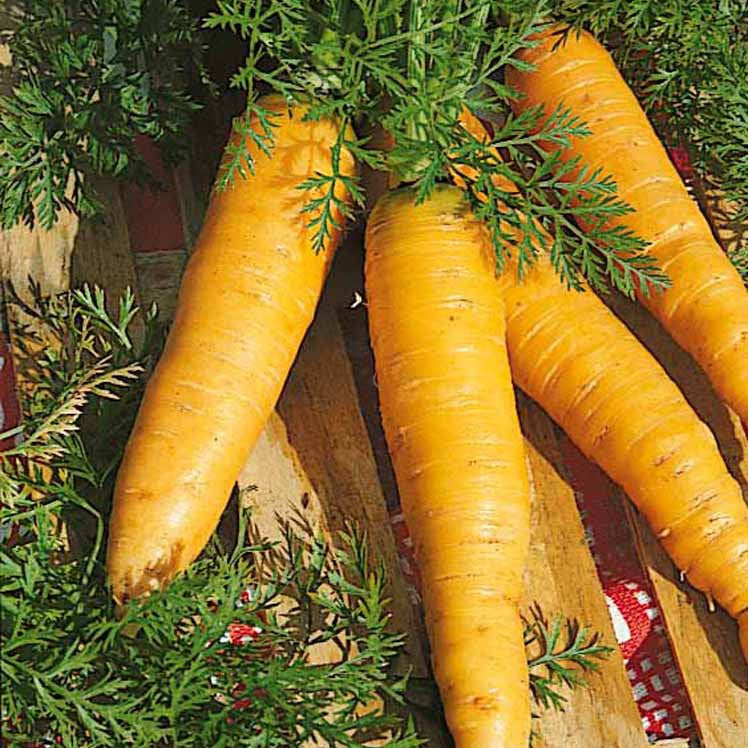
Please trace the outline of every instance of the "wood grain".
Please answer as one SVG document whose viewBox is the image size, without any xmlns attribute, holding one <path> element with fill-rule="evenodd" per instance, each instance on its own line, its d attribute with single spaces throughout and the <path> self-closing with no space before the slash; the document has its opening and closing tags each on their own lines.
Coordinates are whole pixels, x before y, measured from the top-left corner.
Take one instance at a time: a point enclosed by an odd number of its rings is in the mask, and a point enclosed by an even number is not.
<svg viewBox="0 0 748 748">
<path fill-rule="evenodd" d="M 61 211 L 56 224 L 48 231 L 37 225 L 32 229 L 20 224 L 0 234 L 0 268 L 3 280 L 11 282 L 21 296 L 28 297 L 28 279 L 32 278 L 40 287 L 43 294 L 55 294 L 84 283 L 97 284 L 105 290 L 110 311 L 116 311 L 117 301 L 128 287 L 138 296 L 137 279 L 129 241 L 129 235 L 117 185 L 110 180 L 96 179 L 95 189 L 106 207 L 103 214 L 94 219 L 80 219 L 68 211 Z"/>
<path fill-rule="evenodd" d="M 526 575 L 526 611 L 532 603 L 538 605 L 548 619 L 560 614 L 601 633 L 603 642 L 613 646 L 613 652 L 598 674 L 589 675 L 590 687 L 569 692 L 566 711 L 541 710 L 537 726 L 547 748 L 597 748 L 601 746 L 621 748 L 638 748 L 648 745 L 624 666 L 592 557 L 586 542 L 573 491 L 566 478 L 558 445 L 556 428 L 546 414 L 530 398 L 518 393 L 518 406 L 532 480 L 531 546 Z"/>
<path fill-rule="evenodd" d="M 692 704 L 697 724 L 705 748 L 732 748 L 745 745 L 748 732 L 748 670 L 739 649 L 736 624 L 721 609 L 710 614 L 705 597 L 680 580 L 678 572 L 650 531 L 644 519 L 626 501 L 628 514 L 636 537 L 637 549 L 653 583 L 663 615 L 666 628 Z M 677 347 L 661 327 L 642 307 L 617 296 L 610 296 L 608 303 L 658 359 L 681 388 L 693 407 L 714 433 L 728 468 L 743 488 L 744 496 L 748 496 L 748 441 L 737 418 L 717 397 L 706 378 L 691 358 Z"/>
<path fill-rule="evenodd" d="M 71 259 L 78 231 L 79 221 L 76 215 L 63 210 L 60 214 L 57 224 L 50 230 L 45 230 L 37 224 L 32 230 L 23 224 L 18 224 L 11 229 L 0 232 L 0 271 L 3 281 L 10 281 L 20 295 L 26 295 L 29 276 L 39 283 L 43 293 L 57 293 L 69 289 Z"/>
<path fill-rule="evenodd" d="M 158 310 L 158 317 L 160 322 L 166 324 L 172 320 L 175 312 L 178 291 L 181 278 L 187 259 L 186 250 L 170 250 L 134 254 L 134 259 L 138 285 L 141 302 L 146 309 L 155 303 Z"/>
<path fill-rule="evenodd" d="M 333 535 L 346 528 L 349 521 L 366 530 L 370 545 L 390 570 L 393 623 L 397 629 L 410 633 L 407 656 L 417 673 L 425 673 L 425 661 L 420 641 L 415 634 L 418 630 L 399 567 L 398 558 L 373 455 L 359 407 L 354 380 L 335 312 L 324 298 L 286 384 L 278 409 L 288 429 L 289 440 L 324 508 L 326 526 Z"/>
<path fill-rule="evenodd" d="M 71 256 L 70 277 L 72 286 L 79 286 L 85 283 L 97 285 L 105 289 L 109 311 L 116 314 L 118 300 L 128 288 L 132 291 L 138 301 L 139 292 L 129 232 L 119 187 L 113 180 L 91 177 L 92 186 L 105 208 L 102 214 L 94 218 L 85 218 L 80 221 Z"/>
</svg>

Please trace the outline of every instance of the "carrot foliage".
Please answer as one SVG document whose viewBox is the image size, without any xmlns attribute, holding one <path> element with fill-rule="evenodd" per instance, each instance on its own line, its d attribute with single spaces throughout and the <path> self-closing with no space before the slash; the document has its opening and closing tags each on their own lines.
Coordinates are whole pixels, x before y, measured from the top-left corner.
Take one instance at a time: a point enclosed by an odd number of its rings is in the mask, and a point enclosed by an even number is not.
<svg viewBox="0 0 748 748">
<path fill-rule="evenodd" d="M 0 615 L 2 726 L 3 745 L 60 745 L 69 748 L 136 746 L 143 748 L 226 746 L 290 747 L 316 743 L 353 748 L 380 737 L 389 748 L 414 748 L 421 743 L 399 708 L 406 680 L 392 672 L 391 663 L 403 645 L 403 637 L 390 630 L 383 569 L 366 555 L 366 539 L 351 530 L 334 549 L 304 528 L 283 527 L 279 544 L 252 539 L 244 512 L 233 513 L 234 525 L 219 532 L 201 558 L 162 592 L 132 604 L 118 617 L 105 584 L 104 537 L 114 474 L 135 413 L 148 367 L 158 346 L 158 336 L 146 333 L 144 345 L 132 342 L 132 323 L 139 315 L 128 295 L 111 315 L 99 291 L 82 288 L 23 307 L 35 330 L 16 337 L 20 374 L 29 385 L 22 390 L 23 426 L 12 434 L 17 445 L 0 454 Z M 314 655 L 322 645 L 329 648 L 328 664 L 315 664 Z M 153 330 L 154 315 L 145 315 L 146 330 Z"/>
<path fill-rule="evenodd" d="M 539 111 L 514 118 L 508 104 L 515 94 L 501 80 L 506 65 L 517 65 L 514 55 L 542 25 L 548 9 L 545 2 L 493 2 L 489 0 L 366 0 L 313 3 L 306 0 L 220 0 L 205 25 L 233 30 L 247 42 L 247 56 L 231 83 L 247 92 L 248 108 L 234 126 L 269 153 L 273 140 L 272 122 L 258 102 L 260 94 L 272 89 L 290 99 L 312 100 L 310 118 L 336 116 L 344 127 L 333 151 L 333 173 L 313 175 L 299 188 L 316 191 L 308 206 L 316 250 L 321 248 L 333 225 L 336 183 L 343 182 L 359 206 L 364 205 L 363 189 L 355 179 L 343 177 L 335 167 L 341 148 L 349 149 L 361 164 L 391 170 L 400 180 L 414 185 L 419 201 L 427 198 L 438 183 L 452 180 L 456 171 L 462 173 L 474 211 L 491 228 L 498 270 L 502 268 L 512 246 L 521 273 L 534 261 L 541 246 L 549 250 L 559 273 L 570 286 L 579 287 L 583 276 L 599 289 L 609 282 L 629 295 L 638 284 L 645 289 L 666 284 L 639 239 L 624 230 L 606 226 L 609 218 L 629 210 L 616 196 L 614 183 L 597 171 L 566 182 L 559 177 L 557 158 L 547 148 L 548 141 L 563 142 L 586 131 L 583 123 L 561 111 L 536 133 Z M 230 161 L 219 179 L 219 188 L 253 170 L 245 144 L 232 145 Z M 463 106 L 493 122 L 494 133 L 489 143 L 472 136 L 457 124 Z M 350 124 L 361 130 L 381 124 L 395 140 L 392 151 L 376 150 L 345 128 Z M 495 177 L 511 179 L 517 188 L 502 189 Z M 592 230 L 585 233 L 578 228 L 574 218 L 583 217 Z M 516 246 L 518 231 L 526 238 Z M 250 127 L 250 117 L 261 125 Z"/>
<path fill-rule="evenodd" d="M 184 153 L 190 115 L 207 89 L 213 91 L 201 64 L 204 41 L 200 26 L 238 35 L 247 52 L 229 84 L 247 93 L 247 109 L 233 125 L 269 153 L 273 144 L 273 117 L 258 102 L 269 91 L 312 103 L 308 117 L 336 116 L 343 126 L 334 147 L 332 173 L 311 175 L 299 188 L 309 191 L 307 210 L 315 251 L 321 250 L 334 227 L 336 211 L 351 212 L 336 190 L 343 183 L 359 208 L 365 201 L 359 181 L 341 174 L 337 165 L 344 147 L 363 165 L 388 169 L 415 186 L 420 200 L 426 198 L 437 183 L 463 173 L 472 207 L 491 229 L 499 269 L 512 251 L 521 272 L 534 261 L 539 246 L 548 248 L 561 278 L 575 288 L 585 276 L 598 290 L 610 283 L 626 293 L 667 284 L 636 235 L 608 227 L 606 220 L 628 210 L 603 170 L 563 182 L 564 169 L 546 146 L 584 133 L 586 125 L 560 110 L 537 133 L 538 112 L 513 117 L 507 104 L 515 94 L 502 83 L 505 67 L 519 64 L 513 56 L 549 18 L 589 28 L 607 42 L 665 140 L 689 147 L 699 175 L 713 175 L 732 203 L 738 220 L 745 220 L 748 202 L 747 11 L 741 0 L 700 0 L 696 3 L 604 0 L 328 0 L 218 0 L 202 21 L 190 15 L 186 0 L 98 0 L 94 4 L 71 0 L 13 0 L 0 41 L 8 44 L 13 65 L 1 69 L 4 95 L 0 97 L 0 220 L 5 228 L 21 220 L 50 227 L 63 207 L 91 216 L 98 208 L 92 175 L 148 178 L 148 170 L 133 142 L 138 134 L 153 137 L 172 160 Z M 251 175 L 252 163 L 245 145 L 232 146 L 217 187 Z M 478 141 L 456 125 L 463 105 L 493 125 L 490 142 Z M 345 126 L 366 132 L 366 123 L 384 125 L 395 139 L 390 154 L 375 149 Z M 739 269 L 745 267 L 745 246 L 732 256 Z M 496 176 L 510 179 L 517 188 L 502 189 Z M 581 217 L 591 230 L 582 233 L 574 219 Z M 517 229 L 526 238 L 516 245 Z"/>
<path fill-rule="evenodd" d="M 340 134 L 332 150 L 333 173 L 311 175 L 299 188 L 321 196 L 310 198 L 307 208 L 314 233 L 313 248 L 320 252 L 335 225 L 335 208 L 348 217 L 351 208 L 336 192 L 336 187 L 342 183 L 357 205 L 363 206 L 364 195 L 358 181 L 341 174 L 338 166 L 343 148 L 349 150 L 360 164 L 380 165 L 381 157 L 365 148 L 365 141 L 357 138 L 349 128 L 357 118 L 375 113 L 380 101 L 381 91 L 399 85 L 396 58 L 403 45 L 395 38 L 381 38 L 381 26 L 396 27 L 401 1 L 382 3 L 378 1 L 317 3 L 306 0 L 217 0 L 217 9 L 205 19 L 205 27 L 228 29 L 240 35 L 247 45 L 246 59 L 231 81 L 231 85 L 247 92 L 247 110 L 234 121 L 234 128 L 251 140 L 265 153 L 270 153 L 273 144 L 272 115 L 257 101 L 262 94 L 273 90 L 289 99 L 310 101 L 309 119 L 334 118 L 340 122 Z M 237 146 L 229 146 L 230 157 L 216 184 L 220 190 L 237 177 L 246 177 L 253 169 L 252 159 L 243 138 Z M 260 127 L 251 127 L 252 118 L 260 122 Z"/>
<path fill-rule="evenodd" d="M 533 44 L 531 37 L 545 26 L 546 2 L 491 2 L 487 0 L 434 0 L 411 4 L 408 49 L 403 69 L 409 83 L 405 91 L 388 91 L 389 106 L 381 122 L 394 137 L 395 145 L 387 160 L 391 169 L 403 179 L 415 184 L 419 201 L 427 198 L 437 183 L 460 173 L 475 214 L 491 229 L 498 270 L 511 254 L 516 260 L 520 276 L 543 248 L 548 251 L 559 274 L 569 286 L 579 288 L 583 276 L 597 289 L 603 290 L 608 282 L 629 295 L 637 285 L 645 289 L 667 283 L 640 240 L 625 229 L 608 227 L 609 219 L 627 212 L 629 207 L 617 198 L 614 183 L 600 171 L 581 170 L 579 177 L 570 177 L 576 163 L 561 166 L 557 154 L 550 153 L 549 143 L 567 143 L 571 137 L 587 134 L 586 125 L 566 111 L 557 111 L 541 126 L 539 109 L 514 117 L 509 104 L 517 94 L 502 81 L 505 67 L 522 65 L 514 56 L 522 48 Z M 492 134 L 488 140 L 477 138 L 457 123 L 463 107 L 489 123 Z M 578 228 L 578 217 L 592 227 L 585 233 Z"/>
<path fill-rule="evenodd" d="M 0 68 L 0 152 L 0 222 L 5 229 L 22 220 L 30 226 L 37 222 L 50 229 L 62 208 L 87 216 L 94 215 L 100 207 L 91 177 L 95 175 L 149 179 L 149 172 L 133 141 L 141 134 L 153 138 L 170 158 L 175 159 L 185 152 L 184 131 L 196 102 L 188 90 L 189 76 L 200 77 L 201 46 L 196 23 L 181 0 L 94 0 L 10 0 L 4 7 L 0 45 L 7 44 L 12 64 Z"/>
<path fill-rule="evenodd" d="M 599 671 L 602 662 L 613 652 L 612 648 L 601 643 L 600 635 L 572 620 L 563 621 L 561 617 L 556 617 L 549 623 L 538 606 L 534 606 L 525 622 L 525 645 L 532 653 L 528 662 L 530 673 L 530 686 L 535 699 L 542 707 L 563 710 L 567 699 L 561 688 L 575 689 L 586 685 L 585 673 Z"/>
</svg>

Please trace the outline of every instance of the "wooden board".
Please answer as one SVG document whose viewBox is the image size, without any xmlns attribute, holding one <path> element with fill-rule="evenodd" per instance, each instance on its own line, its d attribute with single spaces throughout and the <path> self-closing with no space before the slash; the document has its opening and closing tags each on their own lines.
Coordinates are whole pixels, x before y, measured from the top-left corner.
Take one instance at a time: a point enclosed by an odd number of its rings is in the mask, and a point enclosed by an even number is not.
<svg viewBox="0 0 748 748">
<path fill-rule="evenodd" d="M 539 731 L 547 748 L 596 748 L 605 747 L 638 748 L 648 745 L 614 633 L 608 610 L 585 537 L 573 490 L 569 485 L 558 444 L 556 427 L 540 407 L 522 394 L 518 394 L 518 406 L 532 481 L 531 549 L 526 572 L 526 611 L 530 604 L 538 604 L 547 618 L 563 615 L 600 633 L 603 641 L 615 649 L 598 674 L 589 676 L 590 687 L 568 693 L 568 706 L 563 713 L 551 710 L 540 711 Z"/>
<path fill-rule="evenodd" d="M 422 687 L 418 723 L 432 747 L 451 745 L 432 696 L 423 621 L 412 605 L 400 570 L 386 506 L 396 498 L 396 489 L 379 422 L 364 310 L 348 308 L 356 292 L 363 293 L 360 232 L 355 231 L 340 251 L 318 314 L 300 352 L 278 407 L 241 475 L 240 486 L 254 488 L 244 497 L 255 506 L 254 520 L 259 532 L 272 536 L 278 515 L 305 523 L 331 537 L 351 519 L 368 532 L 371 544 L 390 570 L 393 623 L 409 635 L 408 649 L 398 666 L 412 665 Z M 600 632 L 607 643 L 614 643 L 613 629 L 576 508 L 574 493 L 566 478 L 555 427 L 535 404 L 519 395 L 519 408 L 533 480 L 532 532 L 525 608 L 536 602 L 549 618 L 558 613 L 570 616 Z M 630 513 L 640 552 L 652 578 L 707 748 L 738 747 L 747 731 L 748 707 L 733 623 L 722 614 L 707 614 L 704 600 L 680 583 L 674 569 L 634 512 Z M 618 649 L 598 675 L 591 675 L 591 688 L 570 694 L 566 713 L 541 712 L 537 724 L 544 748 L 616 746 L 634 748 L 647 744 Z M 731 471 L 745 482 L 747 445 L 728 413 L 694 374 L 695 366 L 668 341 L 642 310 L 618 301 L 621 313 L 674 371 L 687 396 L 716 432 Z M 121 288 L 130 272 L 121 220 L 114 236 L 89 232 L 77 260 L 76 278 L 96 278 L 107 288 Z M 159 300 L 164 320 L 171 318 L 186 251 L 144 255 L 135 259 L 144 302 Z M 24 259 L 51 258 L 46 276 L 69 277 L 78 235 L 77 225 L 56 253 L 39 254 L 38 243 L 51 237 L 29 238 L 20 254 Z M 191 177 L 186 171 L 177 179 L 189 242 L 200 222 L 201 200 L 182 194 Z M 113 241 L 122 255 L 125 273 L 105 263 Z M 207 177 L 195 168 L 200 197 L 206 193 Z"/>
<path fill-rule="evenodd" d="M 135 254 L 135 265 L 138 285 L 141 302 L 147 309 L 154 303 L 158 310 L 159 320 L 165 324 L 172 320 L 175 312 L 178 289 L 187 258 L 187 253 L 183 250 L 175 251 L 161 251 Z"/>
<path fill-rule="evenodd" d="M 130 236 L 118 184 L 109 179 L 92 178 L 92 186 L 105 208 L 103 214 L 94 218 L 84 218 L 80 222 L 71 254 L 70 273 L 72 286 L 79 286 L 85 283 L 98 285 L 105 290 L 110 313 L 116 314 L 119 300 L 128 288 L 138 301 L 139 292 L 133 257 L 130 245 Z"/>
<path fill-rule="evenodd" d="M 418 628 L 402 576 L 375 462 L 357 399 L 355 385 L 340 329 L 333 308 L 324 300 L 287 382 L 278 410 L 288 430 L 290 443 L 295 449 L 307 475 L 323 504 L 326 524 L 332 535 L 346 528 L 347 523 L 353 522 L 366 531 L 372 549 L 390 571 L 393 625 L 411 635 L 407 647 L 407 658 L 418 676 L 425 674 L 425 659 L 421 640 L 416 635 Z"/>
<path fill-rule="evenodd" d="M 0 232 L 0 273 L 3 281 L 10 281 L 20 295 L 26 294 L 29 276 L 39 283 L 43 293 L 56 293 L 69 288 L 71 260 L 79 225 L 78 217 L 66 211 L 61 213 L 56 225 L 49 232 L 37 224 L 32 230 L 23 224 L 18 224 L 11 229 Z"/>
<path fill-rule="evenodd" d="M 29 276 L 39 284 L 43 293 L 49 294 L 62 292 L 75 285 L 86 283 L 99 285 L 106 290 L 111 310 L 117 309 L 115 302 L 129 286 L 138 295 L 135 269 L 129 243 L 129 236 L 118 188 L 113 181 L 96 179 L 95 189 L 106 207 L 104 213 L 95 219 L 81 219 L 66 211 L 61 211 L 57 222 L 51 230 L 45 230 L 37 224 L 32 230 L 21 224 L 0 233 L 0 269 L 3 279 L 11 282 L 19 293 L 26 296 Z"/>
<path fill-rule="evenodd" d="M 691 702 L 705 748 L 730 748 L 747 744 L 748 726 L 748 670 L 739 649 L 736 623 L 722 611 L 709 612 L 705 597 L 680 580 L 678 572 L 650 531 L 645 521 L 627 502 L 629 516 L 636 535 L 638 552 L 648 571 L 659 600 L 665 623 Z M 661 327 L 642 307 L 617 296 L 612 296 L 607 302 L 659 360 L 680 387 L 693 407 L 714 433 L 728 468 L 741 485 L 744 495 L 748 497 L 748 441 L 737 419 L 717 397 L 706 378 L 692 359 L 673 343 Z"/>
</svg>

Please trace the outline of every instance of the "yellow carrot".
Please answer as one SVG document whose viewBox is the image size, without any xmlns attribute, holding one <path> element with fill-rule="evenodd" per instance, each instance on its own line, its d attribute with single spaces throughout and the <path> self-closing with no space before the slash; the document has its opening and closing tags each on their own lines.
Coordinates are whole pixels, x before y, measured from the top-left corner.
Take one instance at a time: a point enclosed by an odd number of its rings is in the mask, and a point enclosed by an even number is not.
<svg viewBox="0 0 748 748">
<path fill-rule="evenodd" d="M 748 512 L 740 487 L 727 470 L 711 431 L 696 415 L 685 398 L 651 354 L 589 289 L 584 294 L 566 289 L 546 256 L 542 255 L 521 284 L 510 269 L 504 277 L 503 290 L 507 313 L 507 343 L 514 382 L 547 411 L 581 450 L 623 488 L 644 516 L 678 568 L 684 572 L 690 583 L 711 597 L 740 622 L 743 651 L 748 660 Z"/>
<path fill-rule="evenodd" d="M 562 160 L 581 156 L 581 165 L 593 170 L 600 168 L 615 179 L 620 197 L 632 206 L 635 211 L 610 222 L 625 226 L 650 243 L 649 250 L 673 284 L 667 291 L 639 297 L 679 344 L 697 360 L 722 398 L 748 423 L 748 294 L 737 272 L 715 240 L 711 228 L 687 190 L 631 90 L 627 86 L 607 51 L 590 34 L 570 34 L 566 42 L 554 49 L 558 38 L 549 31 L 538 40 L 538 46 L 523 52 L 520 58 L 536 67 L 531 71 L 507 70 L 507 82 L 525 96 L 516 102 L 517 111 L 541 104 L 548 113 L 563 105 L 584 121 L 593 134 L 572 139 L 570 148 L 562 151 Z"/>
<path fill-rule="evenodd" d="M 501 279 L 506 315 L 508 349 L 513 380 L 548 412 L 586 456 L 597 463 L 624 489 L 648 521 L 674 561 L 693 585 L 714 599 L 739 621 L 741 645 L 748 661 L 748 511 L 738 484 L 729 474 L 710 430 L 704 425 L 662 367 L 592 291 L 572 292 L 565 287 L 543 251 L 523 282 L 517 281 L 516 260 L 509 262 Z M 461 117 L 462 125 L 479 140 L 488 137 L 480 122 L 466 110 Z M 500 187 L 510 191 L 515 187 L 504 178 Z"/>
<path fill-rule="evenodd" d="M 119 603 L 159 587 L 196 558 L 214 531 L 238 474 L 275 405 L 304 334 L 311 321 L 339 235 L 335 230 L 321 253 L 314 253 L 308 215 L 301 210 L 310 197 L 297 186 L 317 173 L 331 173 L 331 150 L 340 129 L 330 120 L 304 121 L 305 106 L 295 106 L 291 112 L 280 96 L 262 99 L 261 106 L 278 116 L 273 117 L 275 146 L 269 158 L 249 139 L 248 146 L 255 163 L 255 173 L 247 179 L 238 178 L 226 190 L 214 192 L 200 236 L 182 281 L 175 319 L 162 356 L 150 380 L 117 478 L 106 565 L 114 597 Z M 345 150 L 341 157 L 341 173 L 351 176 L 355 169 L 352 157 Z"/>
<path fill-rule="evenodd" d="M 426 202 L 416 206 L 411 190 L 398 190 L 379 200 L 368 222 L 366 237 L 366 289 L 383 424 L 421 576 L 433 667 L 456 748 L 523 748 L 528 743 L 530 717 L 527 668 L 519 606 L 529 533 L 529 492 L 523 447 L 505 348 L 504 314 L 488 231 L 473 218 L 459 190 L 440 186 Z"/>
</svg>

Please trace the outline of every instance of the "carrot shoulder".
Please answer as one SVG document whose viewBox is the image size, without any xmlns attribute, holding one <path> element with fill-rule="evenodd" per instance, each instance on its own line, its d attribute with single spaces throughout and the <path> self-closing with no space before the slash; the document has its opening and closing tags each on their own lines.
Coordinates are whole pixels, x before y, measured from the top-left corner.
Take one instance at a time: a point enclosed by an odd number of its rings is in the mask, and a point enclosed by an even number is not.
<svg viewBox="0 0 748 748">
<path fill-rule="evenodd" d="M 250 142 L 249 149 L 255 160 L 255 173 L 247 179 L 238 178 L 226 190 L 213 193 L 200 236 L 183 278 L 175 318 L 163 353 L 149 382 L 116 482 L 107 559 L 108 574 L 115 599 L 120 602 L 158 587 L 196 558 L 215 529 L 239 472 L 274 407 L 305 332 L 311 321 L 339 235 L 336 230 L 322 253 L 314 254 L 308 214 L 301 213 L 308 196 L 297 185 L 317 172 L 331 173 L 330 149 L 339 133 L 333 121 L 302 122 L 305 109 L 299 105 L 291 111 L 280 97 L 267 97 L 261 104 L 273 112 L 275 146 L 269 158 Z M 340 170 L 349 175 L 354 172 L 353 158 L 344 152 Z"/>
<path fill-rule="evenodd" d="M 529 532 L 529 491 L 523 447 L 506 353 L 503 309 L 487 230 L 472 217 L 459 190 L 444 186 L 417 207 L 409 190 L 393 191 L 378 202 L 368 222 L 366 237 L 366 289 L 383 424 L 423 583 L 424 602 L 435 676 L 440 689 L 448 723 L 458 748 L 514 748 L 528 745 L 530 715 L 527 667 L 519 605 Z"/>
<path fill-rule="evenodd" d="M 626 226 L 651 244 L 649 250 L 672 281 L 670 289 L 639 298 L 665 327 L 675 340 L 697 360 L 723 399 L 748 423 L 748 295 L 738 274 L 715 239 L 709 225 L 685 187 L 636 98 L 619 73 L 610 55 L 590 34 L 570 34 L 565 44 L 553 49 L 558 37 L 549 33 L 539 39 L 539 45 L 522 53 L 522 59 L 536 66 L 529 72 L 509 68 L 506 81 L 525 96 L 515 104 L 518 109 L 542 105 L 547 113 L 563 104 L 586 123 L 593 134 L 573 139 L 561 158 L 581 157 L 581 164 L 593 170 L 600 168 L 615 179 L 620 197 L 632 206 L 635 211 L 612 222 Z"/>
</svg>

